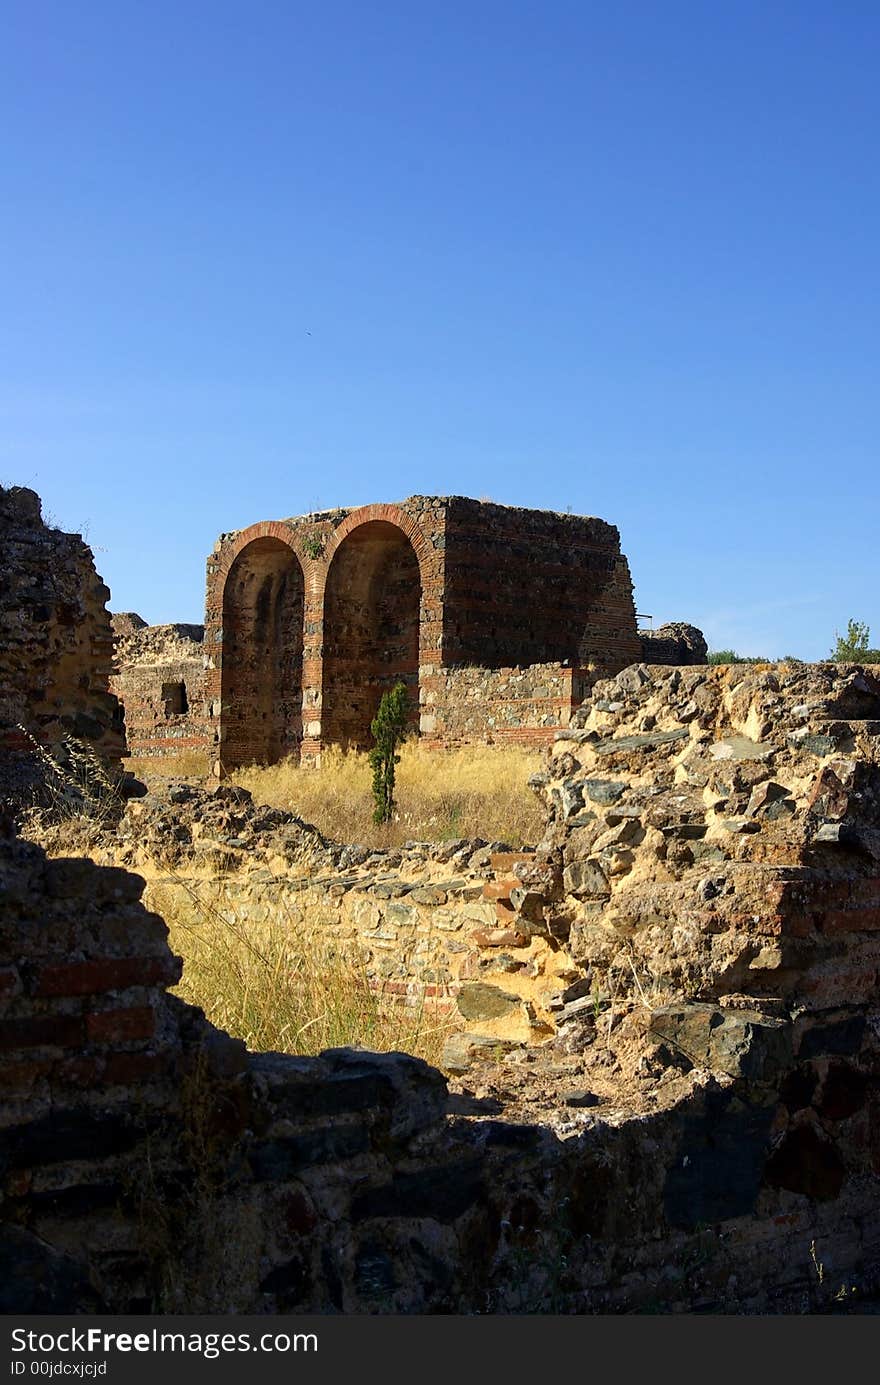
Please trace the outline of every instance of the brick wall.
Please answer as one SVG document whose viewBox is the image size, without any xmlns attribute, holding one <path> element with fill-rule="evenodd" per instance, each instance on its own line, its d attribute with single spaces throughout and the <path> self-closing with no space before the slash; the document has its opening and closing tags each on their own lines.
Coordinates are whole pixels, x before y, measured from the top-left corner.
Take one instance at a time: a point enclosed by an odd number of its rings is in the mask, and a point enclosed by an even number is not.
<svg viewBox="0 0 880 1385">
<path fill-rule="evenodd" d="M 204 684 L 203 626 L 182 624 L 149 626 L 132 612 L 112 616 L 114 655 L 110 686 L 123 708 L 126 751 L 135 756 L 166 756 L 195 751 L 206 754 L 210 743 L 210 722 Z"/>
<path fill-rule="evenodd" d="M 620 550 L 618 529 L 598 519 L 515 508 L 455 497 L 447 502 L 443 620 L 443 662 L 499 667 L 555 661 L 579 665 L 593 664 L 611 673 L 640 657 L 628 566 Z"/>
<path fill-rule="evenodd" d="M 481 742 L 498 745 L 546 746 L 551 744 L 557 729 L 567 725 L 573 712 L 580 704 L 591 682 L 589 671 L 545 663 L 533 665 L 494 669 L 476 666 L 463 666 L 441 670 L 423 699 L 420 727 L 423 742 L 430 747 L 447 748 Z"/>
<path fill-rule="evenodd" d="M 449 676 L 454 668 L 503 669 L 552 662 L 561 679 L 613 671 L 640 657 L 629 573 L 616 528 L 599 520 L 501 506 L 462 499 L 415 496 L 399 505 L 376 505 L 263 523 L 220 538 L 208 562 L 206 616 L 207 689 L 219 765 L 230 767 L 254 758 L 271 759 L 298 746 L 304 759 L 317 759 L 324 744 L 370 745 L 369 727 L 382 692 L 401 678 L 412 689 L 414 726 L 420 709 L 438 745 L 486 739 L 491 711 L 481 724 L 464 679 Z M 302 657 L 294 653 L 282 682 L 288 706 L 274 699 L 280 729 L 266 739 L 267 715 L 258 692 L 279 642 L 254 633 L 258 583 L 244 596 L 238 578 L 243 566 L 257 563 L 267 544 L 302 596 Z M 535 733 L 518 739 L 542 742 L 542 710 L 523 710 L 524 726 Z M 281 623 L 287 639 L 298 641 L 299 615 L 293 608 Z M 562 695 L 553 715 L 564 713 Z M 436 728 L 449 724 L 449 738 Z"/>
</svg>

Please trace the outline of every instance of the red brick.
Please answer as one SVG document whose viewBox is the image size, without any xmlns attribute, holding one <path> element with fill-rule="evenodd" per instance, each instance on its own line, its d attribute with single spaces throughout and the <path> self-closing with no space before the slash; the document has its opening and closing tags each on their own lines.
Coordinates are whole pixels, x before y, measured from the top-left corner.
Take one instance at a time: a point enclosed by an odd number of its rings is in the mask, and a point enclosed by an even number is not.
<svg viewBox="0 0 880 1385">
<path fill-rule="evenodd" d="M 5 1062 L 0 1065 L 0 1089 L 9 1093 L 30 1091 L 35 1081 L 48 1074 L 52 1066 L 49 1061 L 25 1061 L 23 1062 Z"/>
<path fill-rule="evenodd" d="M 38 974 L 33 993 L 37 996 L 69 996 L 93 994 L 140 985 L 152 985 L 176 982 L 180 978 L 181 964 L 178 958 L 168 955 L 136 958 L 107 958 L 43 967 Z"/>
<path fill-rule="evenodd" d="M 134 1053 L 119 1053 L 108 1055 L 104 1077 L 106 1083 L 117 1083 L 126 1084 L 143 1080 L 162 1075 L 168 1069 L 168 1059 L 166 1054 Z"/>
<path fill-rule="evenodd" d="M 483 887 L 483 898 L 489 900 L 509 899 L 511 890 L 519 885 L 519 881 L 515 879 L 513 880 L 486 882 Z"/>
<path fill-rule="evenodd" d="M 0 1022 L 0 1050 L 10 1051 L 43 1046 L 70 1048 L 78 1047 L 83 1043 L 84 1031 L 82 1019 L 78 1016 L 44 1015 Z"/>
<path fill-rule="evenodd" d="M 880 879 L 874 878 L 852 880 L 850 887 L 850 896 L 854 905 L 867 904 L 871 906 L 880 903 Z"/>
<path fill-rule="evenodd" d="M 872 932 L 880 929 L 880 904 L 876 907 L 862 908 L 855 907 L 847 910 L 832 911 L 819 916 L 822 930 L 826 933 L 855 932 Z"/>
<path fill-rule="evenodd" d="M 511 870 L 516 863 L 531 860 L 535 853 L 530 850 L 523 850 L 518 852 L 507 852 L 491 853 L 490 858 L 490 867 L 495 871 L 502 871 Z M 512 882 L 515 886 L 519 881 L 515 880 Z"/>
<path fill-rule="evenodd" d="M 91 1014 L 86 1017 L 86 1032 L 89 1040 L 101 1043 L 128 1042 L 151 1038 L 155 1031 L 155 1013 L 152 1007 L 133 1007 L 125 1009 L 118 1009 Z"/>
<path fill-rule="evenodd" d="M 94 1086 L 103 1074 L 104 1059 L 79 1055 L 63 1062 L 56 1068 L 54 1076 L 64 1084 L 78 1087 L 87 1088 Z"/>
</svg>

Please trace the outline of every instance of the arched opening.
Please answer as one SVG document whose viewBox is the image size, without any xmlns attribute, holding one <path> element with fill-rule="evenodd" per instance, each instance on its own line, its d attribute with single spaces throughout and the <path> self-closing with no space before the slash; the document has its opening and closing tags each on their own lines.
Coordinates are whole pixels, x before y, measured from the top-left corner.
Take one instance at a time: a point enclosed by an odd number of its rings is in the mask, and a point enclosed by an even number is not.
<svg viewBox="0 0 880 1385">
<path fill-rule="evenodd" d="M 298 750 L 302 739 L 302 679 L 304 584 L 301 564 L 290 547 L 276 538 L 264 537 L 250 542 L 233 561 L 224 586 L 221 699 L 221 760 L 229 767 L 251 763 L 273 763 Z"/>
<path fill-rule="evenodd" d="M 409 538 L 393 524 L 383 521 L 368 521 L 356 528 L 343 540 L 332 559 L 325 588 L 323 657 L 322 732 L 323 743 L 363 749 L 372 745 L 370 727 L 383 692 L 402 679 L 410 690 L 412 725 L 418 726 L 418 686 L 421 585 L 418 560 Z"/>
</svg>

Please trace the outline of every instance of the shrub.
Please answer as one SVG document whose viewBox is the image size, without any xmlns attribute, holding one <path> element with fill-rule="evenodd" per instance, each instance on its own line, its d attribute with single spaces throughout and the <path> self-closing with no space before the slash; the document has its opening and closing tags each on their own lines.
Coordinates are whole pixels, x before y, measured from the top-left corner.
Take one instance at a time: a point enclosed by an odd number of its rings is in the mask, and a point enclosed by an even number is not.
<svg viewBox="0 0 880 1385">
<path fill-rule="evenodd" d="M 835 662 L 880 663 L 880 649 L 871 649 L 870 644 L 870 630 L 867 623 L 851 619 L 847 623 L 846 637 L 835 631 L 835 645 L 830 654 L 830 659 Z"/>
<path fill-rule="evenodd" d="M 761 664 L 771 662 L 762 656 L 743 656 L 731 649 L 716 651 L 710 651 L 707 657 L 707 663 L 711 665 L 726 664 Z"/>
<path fill-rule="evenodd" d="M 393 688 L 382 695 L 376 717 L 371 724 L 371 731 L 376 743 L 367 756 L 373 772 L 372 791 L 375 805 L 372 820 L 377 824 L 388 823 L 392 818 L 394 806 L 395 769 L 401 758 L 397 753 L 397 746 L 406 737 L 409 700 L 407 688 L 403 682 L 397 682 Z"/>
</svg>

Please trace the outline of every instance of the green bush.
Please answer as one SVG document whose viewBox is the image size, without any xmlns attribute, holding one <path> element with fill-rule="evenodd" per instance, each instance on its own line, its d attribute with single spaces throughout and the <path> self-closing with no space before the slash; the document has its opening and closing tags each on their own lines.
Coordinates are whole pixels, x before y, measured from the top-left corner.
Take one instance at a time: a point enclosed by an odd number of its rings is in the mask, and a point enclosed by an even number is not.
<svg viewBox="0 0 880 1385">
<path fill-rule="evenodd" d="M 730 649 L 716 651 L 710 651 L 707 657 L 707 661 L 709 665 L 728 664 L 755 664 L 771 662 L 762 656 L 743 656 Z"/>
<path fill-rule="evenodd" d="M 369 763 L 373 771 L 372 790 L 375 805 L 372 820 L 378 824 L 386 823 L 392 820 L 394 805 L 395 768 L 401 758 L 396 752 L 398 744 L 403 741 L 407 733 L 407 720 L 409 709 L 409 696 L 405 683 L 397 682 L 393 689 L 384 693 L 380 701 L 376 717 L 371 724 L 371 731 L 376 743 L 368 755 Z"/>
<path fill-rule="evenodd" d="M 880 649 L 871 649 L 870 644 L 870 630 L 867 623 L 851 619 L 847 623 L 846 637 L 835 631 L 835 645 L 830 652 L 830 659 L 835 662 L 878 663 L 880 659 Z"/>
</svg>

